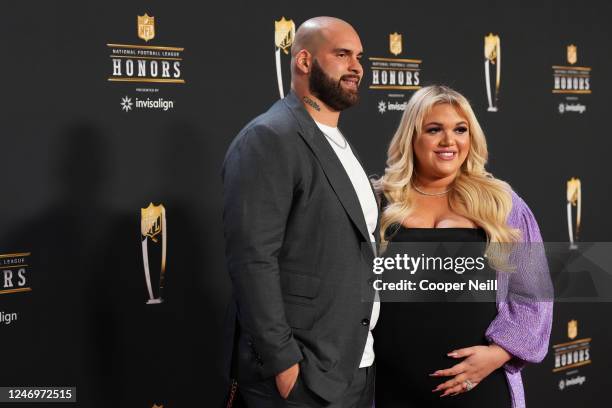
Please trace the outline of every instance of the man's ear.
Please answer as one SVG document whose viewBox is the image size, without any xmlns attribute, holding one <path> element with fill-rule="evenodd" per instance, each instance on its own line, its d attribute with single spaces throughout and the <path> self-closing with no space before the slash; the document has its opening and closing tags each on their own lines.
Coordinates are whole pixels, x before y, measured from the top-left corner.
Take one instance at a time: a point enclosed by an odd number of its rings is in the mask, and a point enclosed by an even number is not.
<svg viewBox="0 0 612 408">
<path fill-rule="evenodd" d="M 312 61 L 312 56 L 307 50 L 303 49 L 296 54 L 295 59 L 296 67 L 301 73 L 305 74 L 309 74 L 310 72 Z"/>
</svg>

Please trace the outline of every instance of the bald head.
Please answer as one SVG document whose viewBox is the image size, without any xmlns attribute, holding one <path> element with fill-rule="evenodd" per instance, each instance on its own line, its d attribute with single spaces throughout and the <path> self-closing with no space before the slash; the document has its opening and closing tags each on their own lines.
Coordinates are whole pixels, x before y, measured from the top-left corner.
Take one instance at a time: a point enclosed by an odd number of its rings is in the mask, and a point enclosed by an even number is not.
<svg viewBox="0 0 612 408">
<path fill-rule="evenodd" d="M 291 49 L 291 54 L 293 59 L 302 50 L 307 50 L 312 54 L 316 55 L 321 46 L 330 42 L 333 37 L 339 34 L 348 35 L 352 34 L 356 36 L 358 35 L 351 25 L 345 21 L 334 17 L 321 16 L 312 18 L 301 24 L 297 30 L 295 36 Z"/>
<path fill-rule="evenodd" d="M 358 99 L 358 88 L 363 72 L 360 62 L 363 52 L 360 38 L 352 26 L 341 19 L 330 17 L 315 17 L 304 22 L 297 30 L 291 50 L 292 59 L 291 63 L 292 83 L 292 89 L 300 96 L 308 95 L 316 97 L 334 111 L 341 111 L 356 103 Z"/>
</svg>

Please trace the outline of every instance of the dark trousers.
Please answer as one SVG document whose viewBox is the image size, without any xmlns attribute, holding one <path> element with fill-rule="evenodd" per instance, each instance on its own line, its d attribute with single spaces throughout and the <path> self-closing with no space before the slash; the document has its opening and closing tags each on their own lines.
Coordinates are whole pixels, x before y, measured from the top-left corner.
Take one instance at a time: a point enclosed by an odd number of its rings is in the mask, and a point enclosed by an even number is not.
<svg viewBox="0 0 612 408">
<path fill-rule="evenodd" d="M 240 393 L 249 408 L 284 408 L 288 407 L 297 408 L 372 408 L 374 399 L 375 365 L 357 369 L 352 381 L 347 388 L 341 399 L 333 403 L 329 403 L 312 392 L 303 382 L 300 374 L 286 400 L 282 398 L 277 389 L 274 377 L 260 382 L 240 385 Z"/>
</svg>

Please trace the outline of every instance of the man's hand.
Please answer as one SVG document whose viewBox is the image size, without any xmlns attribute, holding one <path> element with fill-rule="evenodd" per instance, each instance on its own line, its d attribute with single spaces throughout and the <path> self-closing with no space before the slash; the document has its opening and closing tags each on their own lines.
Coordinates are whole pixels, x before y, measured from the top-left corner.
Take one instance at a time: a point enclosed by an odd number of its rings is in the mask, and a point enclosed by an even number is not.
<svg viewBox="0 0 612 408">
<path fill-rule="evenodd" d="M 475 346 L 453 351 L 447 354 L 449 357 L 458 358 L 465 358 L 463 361 L 448 369 L 444 370 L 439 370 L 429 375 L 436 377 L 455 377 L 435 387 L 433 392 L 444 391 L 441 397 L 449 395 L 455 395 L 469 390 L 477 385 L 492 372 L 503 365 L 513 357 L 502 348 L 494 343 L 488 346 Z M 471 383 L 470 387 L 467 386 Z"/>
<path fill-rule="evenodd" d="M 292 366 L 284 371 L 276 375 L 276 385 L 280 395 L 284 399 L 286 399 L 295 385 L 299 374 L 299 364 L 297 363 Z"/>
</svg>

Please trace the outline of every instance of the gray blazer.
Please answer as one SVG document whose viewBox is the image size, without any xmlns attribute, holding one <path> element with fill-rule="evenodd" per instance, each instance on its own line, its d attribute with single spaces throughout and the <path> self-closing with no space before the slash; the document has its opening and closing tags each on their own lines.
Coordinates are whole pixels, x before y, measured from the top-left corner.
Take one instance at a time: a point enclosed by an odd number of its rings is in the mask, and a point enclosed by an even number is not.
<svg viewBox="0 0 612 408">
<path fill-rule="evenodd" d="M 227 343 L 225 373 L 228 379 L 231 364 L 239 384 L 269 378 L 299 362 L 301 378 L 306 386 L 325 400 L 334 401 L 340 398 L 359 365 L 366 342 L 374 292 L 368 280 L 374 256 L 360 203 L 349 178 L 337 156 L 296 95 L 291 93 L 244 127 L 231 144 L 225 157 L 222 174 L 224 189 L 224 226 L 227 267 L 234 287 L 226 328 Z M 231 338 L 237 339 L 232 348 Z"/>
</svg>

